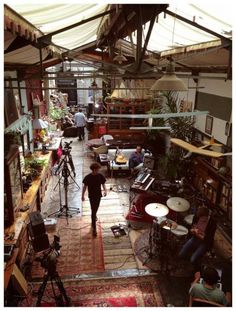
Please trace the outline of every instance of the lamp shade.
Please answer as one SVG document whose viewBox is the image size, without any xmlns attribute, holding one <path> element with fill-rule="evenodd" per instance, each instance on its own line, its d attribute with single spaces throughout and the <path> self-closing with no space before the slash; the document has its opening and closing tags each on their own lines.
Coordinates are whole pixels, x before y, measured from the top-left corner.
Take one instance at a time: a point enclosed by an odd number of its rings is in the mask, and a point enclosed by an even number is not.
<svg viewBox="0 0 236 311">
<path fill-rule="evenodd" d="M 183 81 L 176 76 L 175 72 L 175 68 L 173 62 L 171 62 L 167 65 L 166 72 L 166 73 L 152 85 L 151 90 L 152 91 L 157 91 L 155 90 L 164 91 L 186 91 L 188 90 L 186 86 Z"/>
<path fill-rule="evenodd" d="M 120 50 L 119 54 L 114 57 L 113 60 L 114 61 L 118 62 L 120 65 L 122 62 L 126 62 L 127 60 L 127 58 L 123 55 L 122 54 Z"/>
<path fill-rule="evenodd" d="M 41 119 L 34 119 L 33 122 L 32 127 L 33 125 L 33 129 L 44 129 L 48 127 L 48 125 Z"/>
<path fill-rule="evenodd" d="M 97 89 L 97 86 L 98 88 L 96 81 L 95 80 L 95 78 L 91 84 L 91 88 L 93 89 Z"/>
</svg>

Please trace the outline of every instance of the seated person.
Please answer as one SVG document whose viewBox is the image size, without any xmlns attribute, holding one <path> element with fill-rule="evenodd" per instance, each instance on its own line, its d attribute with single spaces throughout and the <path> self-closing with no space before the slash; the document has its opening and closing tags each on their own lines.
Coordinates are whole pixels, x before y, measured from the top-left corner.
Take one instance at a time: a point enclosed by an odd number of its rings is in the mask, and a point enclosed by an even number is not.
<svg viewBox="0 0 236 311">
<path fill-rule="evenodd" d="M 179 258 L 184 258 L 190 254 L 190 260 L 197 270 L 195 271 L 199 271 L 201 258 L 207 251 L 211 249 L 213 245 L 216 228 L 216 223 L 213 218 L 214 217 L 209 217 L 209 210 L 204 207 L 199 207 L 197 212 L 193 219 L 192 228 L 189 230 L 192 235 L 189 240 L 185 243 L 179 253 Z"/>
<path fill-rule="evenodd" d="M 216 287 L 216 285 L 219 279 L 219 276 L 217 270 L 211 267 L 205 267 L 205 268 L 203 272 L 201 276 L 200 272 L 195 272 L 195 278 L 193 282 L 189 291 L 189 305 L 191 308 L 192 304 L 193 298 L 197 298 L 209 301 L 209 302 L 213 302 L 226 306 L 227 304 L 226 296 L 222 290 Z M 203 278 L 203 282 L 199 283 L 201 277 Z"/>
<path fill-rule="evenodd" d="M 142 166 L 144 158 L 144 153 L 142 152 L 142 148 L 139 144 L 136 148 L 136 150 L 130 155 L 129 162 L 129 167 L 131 171 L 131 176 L 134 175 L 135 170 L 139 170 Z"/>
<path fill-rule="evenodd" d="M 65 116 L 63 122 L 62 127 L 63 125 L 63 129 L 65 129 L 65 128 L 73 126 L 74 124 L 73 120 L 68 116 Z"/>
</svg>

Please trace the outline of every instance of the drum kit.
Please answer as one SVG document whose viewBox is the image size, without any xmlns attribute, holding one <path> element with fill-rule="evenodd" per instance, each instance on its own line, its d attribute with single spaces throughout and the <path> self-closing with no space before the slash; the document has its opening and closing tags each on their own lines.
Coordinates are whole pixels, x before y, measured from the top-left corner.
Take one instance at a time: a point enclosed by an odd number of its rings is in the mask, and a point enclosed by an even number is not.
<svg viewBox="0 0 236 311">
<path fill-rule="evenodd" d="M 176 249 L 176 242 L 177 242 L 188 234 L 188 229 L 185 227 L 172 220 L 167 218 L 166 216 L 169 212 L 169 209 L 177 213 L 186 212 L 190 207 L 190 203 L 186 199 L 179 197 L 172 197 L 167 200 L 166 205 L 158 203 L 151 203 L 146 205 L 145 208 L 146 213 L 154 217 L 152 229 L 150 230 L 149 241 L 149 255 L 148 260 L 157 252 L 153 250 L 155 249 L 159 253 L 160 259 L 166 258 L 163 260 L 167 261 L 168 254 L 172 250 L 167 248 L 172 248 Z M 173 246 L 172 241 L 175 245 Z M 170 247 L 171 244 L 173 247 Z"/>
</svg>

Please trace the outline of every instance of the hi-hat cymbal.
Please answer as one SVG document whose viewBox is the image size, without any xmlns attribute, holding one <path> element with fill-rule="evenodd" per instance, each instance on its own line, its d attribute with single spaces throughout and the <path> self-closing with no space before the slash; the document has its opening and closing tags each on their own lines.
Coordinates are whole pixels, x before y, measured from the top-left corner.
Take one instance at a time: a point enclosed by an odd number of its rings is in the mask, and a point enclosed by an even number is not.
<svg viewBox="0 0 236 311">
<path fill-rule="evenodd" d="M 162 217 L 167 215 L 169 211 L 168 207 L 162 204 L 158 203 L 151 203 L 147 205 L 146 205 L 145 209 L 146 213 L 150 215 L 150 216 L 157 217 Z"/>
<path fill-rule="evenodd" d="M 180 197 L 171 197 L 173 198 L 169 198 L 166 203 L 168 207 L 172 210 L 176 211 L 177 212 L 183 212 L 187 211 L 190 207 L 190 203 L 185 199 Z"/>
</svg>

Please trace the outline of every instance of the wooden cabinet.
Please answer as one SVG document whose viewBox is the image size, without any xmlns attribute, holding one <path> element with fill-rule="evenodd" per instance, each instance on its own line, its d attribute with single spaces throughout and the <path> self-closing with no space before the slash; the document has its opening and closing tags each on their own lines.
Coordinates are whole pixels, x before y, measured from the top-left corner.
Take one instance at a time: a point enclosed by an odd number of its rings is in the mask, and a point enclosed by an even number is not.
<svg viewBox="0 0 236 311">
<path fill-rule="evenodd" d="M 144 101 L 146 100 L 140 101 L 131 101 L 133 102 L 121 101 L 117 102 L 107 103 L 107 114 L 120 114 L 121 118 L 116 118 L 108 117 L 107 122 L 107 133 L 113 136 L 115 139 L 120 140 L 128 139 L 136 143 L 144 144 L 146 137 L 146 131 L 144 130 L 142 131 L 134 129 L 131 130 L 130 127 L 147 126 L 147 119 L 141 118 L 132 118 L 132 115 L 137 114 L 145 114 L 151 109 L 151 105 L 150 101 Z M 122 114 L 126 114 L 131 116 L 131 118 L 122 118 Z"/>
<path fill-rule="evenodd" d="M 119 115 L 126 114 L 130 115 L 139 114 L 144 114 L 150 109 L 150 105 L 146 103 L 140 103 L 142 102 L 138 103 L 126 103 L 116 104 L 118 103 L 112 104 L 112 103 L 107 105 L 107 110 L 108 114 L 121 114 Z M 146 119 L 141 119 L 123 118 L 125 119 L 119 118 L 109 118 L 108 121 L 108 128 L 109 130 L 116 129 L 123 130 L 128 129 L 132 126 L 144 126 L 145 120 Z"/>
<path fill-rule="evenodd" d="M 202 159 L 194 159 L 193 176 L 193 183 L 196 189 L 205 194 L 205 196 L 208 200 L 209 204 L 214 208 L 219 208 L 226 216 L 228 220 L 232 220 L 232 184 L 230 179 L 218 173 L 218 169 L 214 167 L 215 162 L 213 162 Z"/>
<path fill-rule="evenodd" d="M 220 192 L 219 201 L 219 205 L 221 209 L 225 211 L 229 220 L 232 220 L 232 186 L 230 183 L 226 182 L 222 182 Z"/>
<path fill-rule="evenodd" d="M 12 145 L 8 153 L 4 159 L 4 227 L 10 226 L 14 221 L 14 215 L 16 210 L 20 207 L 22 198 L 22 187 L 21 176 L 20 165 L 19 150 L 17 145 Z"/>
<path fill-rule="evenodd" d="M 107 103 L 107 113 L 110 114 L 120 114 L 122 117 L 122 114 L 134 115 L 135 114 L 146 114 L 146 112 L 150 110 L 151 106 L 150 102 L 148 102 L 142 101 L 144 102 L 116 103 Z M 108 131 L 110 132 L 113 130 L 129 130 L 130 127 L 145 126 L 146 119 L 119 118 L 115 118 L 109 117 L 108 120 Z"/>
</svg>

